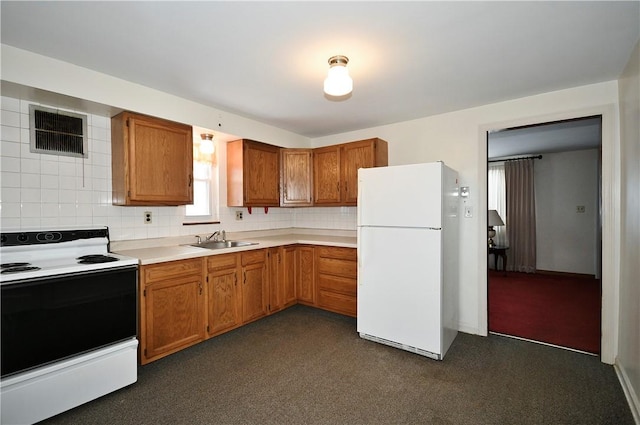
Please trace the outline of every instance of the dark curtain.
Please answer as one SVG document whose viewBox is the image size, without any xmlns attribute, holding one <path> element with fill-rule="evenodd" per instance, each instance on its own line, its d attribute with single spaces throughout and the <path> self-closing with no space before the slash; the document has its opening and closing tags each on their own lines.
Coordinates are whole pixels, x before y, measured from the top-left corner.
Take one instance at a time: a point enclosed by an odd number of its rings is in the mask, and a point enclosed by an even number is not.
<svg viewBox="0 0 640 425">
<path fill-rule="evenodd" d="M 507 235 L 510 245 L 508 255 L 507 270 L 530 273 L 534 273 L 536 269 L 536 234 L 535 211 L 534 176 L 534 159 L 505 161 L 506 204 L 508 221 L 507 230 Z"/>
</svg>

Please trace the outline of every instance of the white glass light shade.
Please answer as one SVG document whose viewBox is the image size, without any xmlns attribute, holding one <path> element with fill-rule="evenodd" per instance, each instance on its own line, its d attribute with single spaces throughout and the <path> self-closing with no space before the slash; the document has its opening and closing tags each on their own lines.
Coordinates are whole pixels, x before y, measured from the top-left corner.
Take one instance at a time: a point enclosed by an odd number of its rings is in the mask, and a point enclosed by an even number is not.
<svg viewBox="0 0 640 425">
<path fill-rule="evenodd" d="M 342 96 L 350 93 L 353 88 L 353 82 L 346 67 L 348 60 L 345 56 L 337 56 L 329 59 L 330 66 L 327 77 L 324 81 L 324 92 L 331 96 Z"/>
<path fill-rule="evenodd" d="M 212 154 L 214 151 L 213 135 L 211 134 L 201 134 L 202 139 L 200 143 L 199 148 L 200 152 L 204 154 Z"/>
</svg>

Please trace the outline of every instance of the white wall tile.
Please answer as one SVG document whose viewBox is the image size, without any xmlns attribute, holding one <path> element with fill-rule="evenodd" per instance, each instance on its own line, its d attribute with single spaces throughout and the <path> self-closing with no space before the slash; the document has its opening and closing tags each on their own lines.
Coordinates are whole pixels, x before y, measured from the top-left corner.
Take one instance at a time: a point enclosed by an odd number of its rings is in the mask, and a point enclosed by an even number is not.
<svg viewBox="0 0 640 425">
<path fill-rule="evenodd" d="M 252 214 L 248 214 L 247 208 L 227 208 L 224 198 L 220 200 L 219 214 L 221 225 L 183 226 L 185 207 L 121 207 L 111 205 L 111 139 L 110 117 L 88 114 L 89 154 L 87 159 L 35 153 L 30 153 L 29 140 L 29 102 L 3 97 L 0 153 L 2 157 L 1 165 L 2 209 L 1 224 L 10 228 L 73 225 L 109 225 L 112 240 L 120 240 L 211 233 L 216 230 L 239 231 L 294 227 L 331 228 L 355 230 L 355 208 L 269 208 L 268 214 L 261 208 L 253 208 Z M 154 221 L 150 224 L 143 224 L 143 211 L 152 211 Z M 235 220 L 235 210 L 243 211 L 244 220 L 240 221 Z M 28 202 L 21 207 L 19 196 L 20 189 Z"/>
</svg>

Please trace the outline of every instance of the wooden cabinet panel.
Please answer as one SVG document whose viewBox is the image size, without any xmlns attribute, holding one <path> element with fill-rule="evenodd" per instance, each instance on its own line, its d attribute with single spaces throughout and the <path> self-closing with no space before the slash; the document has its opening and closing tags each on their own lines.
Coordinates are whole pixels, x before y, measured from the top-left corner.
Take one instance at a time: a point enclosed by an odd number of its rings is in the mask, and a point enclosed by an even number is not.
<svg viewBox="0 0 640 425">
<path fill-rule="evenodd" d="M 280 193 L 281 197 L 280 206 L 311 206 L 313 203 L 313 157 L 311 149 L 281 149 L 281 172 L 280 179 L 282 187 Z"/>
<path fill-rule="evenodd" d="M 142 365 L 201 341 L 205 339 L 203 285 L 202 278 L 202 259 L 193 259 L 146 266 L 141 266 L 140 329 L 140 357 Z"/>
<path fill-rule="evenodd" d="M 207 328 L 208 336 L 213 336 L 227 330 L 232 329 L 241 325 L 240 302 L 238 283 L 238 276 L 239 254 L 226 254 L 209 257 L 207 261 L 208 267 L 206 287 L 207 299 L 207 312 L 208 324 Z"/>
<path fill-rule="evenodd" d="M 315 271 L 314 246 L 300 246 L 297 248 L 298 252 L 298 268 L 296 289 L 298 302 L 308 305 L 315 305 L 316 300 L 315 295 Z"/>
<path fill-rule="evenodd" d="M 243 267 L 242 303 L 242 320 L 244 324 L 267 315 L 267 301 L 268 293 L 266 285 L 267 284 L 266 263 L 254 263 Z"/>
<path fill-rule="evenodd" d="M 283 302 L 285 308 L 296 303 L 297 299 L 296 290 L 296 276 L 298 268 L 298 249 L 294 246 L 285 246 L 282 251 L 282 256 L 283 270 L 282 275 L 283 285 Z"/>
<path fill-rule="evenodd" d="M 268 248 L 269 299 L 268 308 L 269 313 L 273 313 L 282 309 L 284 305 L 283 277 L 282 258 L 282 250 L 279 246 L 272 248 Z"/>
<path fill-rule="evenodd" d="M 280 148 L 267 144 L 246 139 L 227 142 L 227 205 L 232 207 L 273 206 L 279 206 L 280 202 L 279 188 L 280 166 Z"/>
<path fill-rule="evenodd" d="M 314 149 L 314 205 L 357 205 L 357 169 L 362 168 L 368 168 L 388 165 L 388 145 L 386 141 L 377 138 Z"/>
<path fill-rule="evenodd" d="M 341 193 L 340 189 L 341 181 L 341 163 L 340 158 L 341 146 L 337 145 L 314 149 L 313 154 L 313 168 L 314 178 L 313 182 L 314 188 L 314 204 L 319 205 L 325 205 L 340 204 L 341 200 Z"/>
<path fill-rule="evenodd" d="M 343 145 L 342 156 L 342 201 L 347 205 L 356 205 L 358 192 L 357 188 L 358 176 L 358 168 L 369 168 L 387 165 L 386 142 L 375 139 L 368 139 Z M 384 150 L 384 156 L 379 152 Z"/>
<path fill-rule="evenodd" d="M 357 312 L 357 250 L 352 248 L 330 247 L 317 247 L 315 256 L 316 266 L 317 306 L 321 308 L 355 317 Z"/>
<path fill-rule="evenodd" d="M 193 149 L 192 128 L 186 125 L 128 112 L 123 112 L 111 118 L 112 148 L 112 201 L 114 205 L 185 205 L 193 202 Z"/>
</svg>

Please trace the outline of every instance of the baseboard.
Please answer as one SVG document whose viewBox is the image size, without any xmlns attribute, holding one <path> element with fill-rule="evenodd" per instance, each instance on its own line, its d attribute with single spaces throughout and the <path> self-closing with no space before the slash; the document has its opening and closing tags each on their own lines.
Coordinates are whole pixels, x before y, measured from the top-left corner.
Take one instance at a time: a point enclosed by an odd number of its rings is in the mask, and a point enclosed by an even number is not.
<svg viewBox="0 0 640 425">
<path fill-rule="evenodd" d="M 623 391 L 628 402 L 634 419 L 636 424 L 640 425 L 640 401 L 623 368 L 620 368 L 617 363 L 613 365 L 615 370 L 622 387 Z"/>
<path fill-rule="evenodd" d="M 591 274 L 586 274 L 566 272 L 555 271 L 541 270 L 536 270 L 535 273 L 543 275 L 548 275 L 562 277 L 585 278 L 596 279 L 595 275 Z"/>
</svg>

